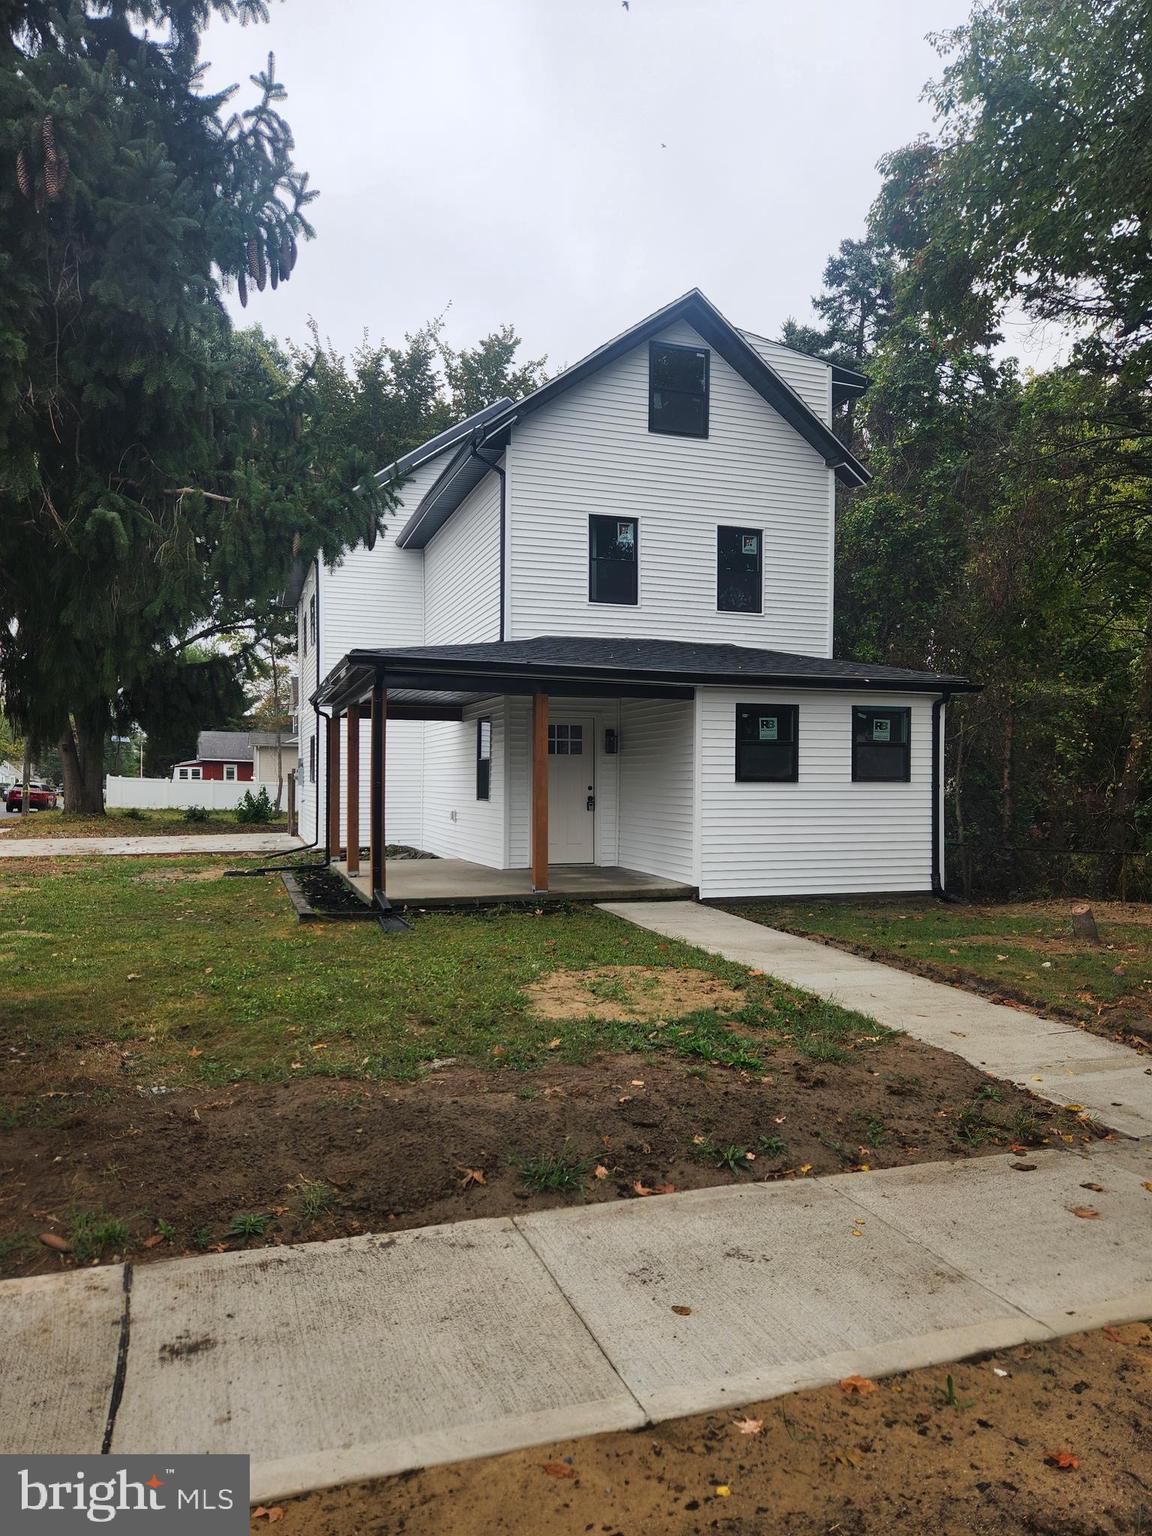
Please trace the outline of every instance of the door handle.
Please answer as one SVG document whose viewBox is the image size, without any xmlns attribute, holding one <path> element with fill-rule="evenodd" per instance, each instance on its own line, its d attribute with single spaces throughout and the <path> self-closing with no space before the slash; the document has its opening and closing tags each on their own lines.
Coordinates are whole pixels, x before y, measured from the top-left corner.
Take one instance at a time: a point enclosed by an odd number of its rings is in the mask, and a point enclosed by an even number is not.
<svg viewBox="0 0 1152 1536">
<path fill-rule="evenodd" d="M 587 795 L 586 808 L 588 812 L 594 812 L 595 806 L 595 799 L 594 794 L 590 793 Z"/>
</svg>

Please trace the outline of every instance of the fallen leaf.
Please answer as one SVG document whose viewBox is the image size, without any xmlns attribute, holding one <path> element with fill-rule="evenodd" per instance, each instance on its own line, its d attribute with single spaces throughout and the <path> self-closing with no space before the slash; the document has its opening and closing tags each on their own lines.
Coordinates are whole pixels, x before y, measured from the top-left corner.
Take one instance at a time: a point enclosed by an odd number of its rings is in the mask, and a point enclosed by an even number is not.
<svg viewBox="0 0 1152 1536">
<path fill-rule="evenodd" d="M 313 1051 L 320 1051 L 328 1048 L 327 1042 L 319 1042 L 314 1044 L 309 1048 Z"/>
<path fill-rule="evenodd" d="M 1151 1193 L 1152 1193 L 1152 1181 L 1142 1181 L 1142 1188 Z"/>
<path fill-rule="evenodd" d="M 1047 1463 L 1062 1470 L 1073 1470 L 1079 1468 L 1079 1459 L 1072 1453 L 1067 1451 L 1049 1452 L 1044 1458 Z"/>
<path fill-rule="evenodd" d="M 1098 1219 L 1100 1215 L 1099 1209 L 1088 1206 L 1077 1206 L 1069 1209 L 1073 1215 L 1083 1219 Z"/>
<path fill-rule="evenodd" d="M 457 1165 L 457 1171 L 461 1172 L 463 1176 L 460 1182 L 460 1187 L 465 1190 L 475 1185 L 486 1185 L 486 1178 L 483 1170 L 462 1165 Z"/>
<path fill-rule="evenodd" d="M 680 1305 L 673 1305 L 671 1308 L 672 1312 L 681 1316 L 688 1316 L 692 1315 L 693 1310 L 690 1306 Z"/>
<path fill-rule="evenodd" d="M 547 1049 L 550 1050 L 555 1050 L 559 1048 L 562 1043 L 561 1037 L 556 1037 L 548 1042 Z"/>
<path fill-rule="evenodd" d="M 272 1214 L 278 1217 L 287 1214 L 289 1210 L 289 1207 L 282 1205 L 272 1207 Z"/>
<path fill-rule="evenodd" d="M 798 1171 L 802 1174 L 806 1174 L 811 1172 L 813 1164 L 807 1163 L 802 1165 L 801 1165 Z"/>
<path fill-rule="evenodd" d="M 674 1193 L 677 1187 L 673 1184 L 665 1184 L 652 1187 L 648 1187 L 640 1181 L 635 1181 L 632 1186 L 634 1193 L 639 1196 L 648 1196 Z"/>
<path fill-rule="evenodd" d="M 197 1057 L 203 1053 L 201 1048 L 193 1047 L 187 1053 L 188 1056 L 193 1058 Z"/>
<path fill-rule="evenodd" d="M 140 973 L 128 973 L 126 979 L 130 981 L 133 980 L 140 979 Z"/>
<path fill-rule="evenodd" d="M 700 1133 L 692 1137 L 692 1144 L 696 1146 L 704 1145 L 706 1141 L 706 1137 Z"/>
<path fill-rule="evenodd" d="M 72 1245 L 66 1238 L 50 1232 L 39 1233 L 39 1240 L 43 1245 L 61 1253 L 72 1253 Z"/>
<path fill-rule="evenodd" d="M 1076 1103 L 1070 1103 L 1063 1106 L 1066 1111 L 1073 1113 L 1083 1113 L 1083 1106 Z"/>
<path fill-rule="evenodd" d="M 1122 1335 L 1114 1328 L 1109 1327 L 1104 1327 L 1102 1333 L 1113 1342 L 1120 1343 L 1124 1342 Z"/>
<path fill-rule="evenodd" d="M 727 1485 L 717 1485 L 714 1489 L 715 1495 L 722 1498 L 730 1497 L 731 1493 L 731 1488 Z"/>
<path fill-rule="evenodd" d="M 1010 1164 L 1011 1168 L 1017 1171 L 1036 1171 L 1038 1165 L 1032 1162 L 1017 1161 Z"/>
<path fill-rule="evenodd" d="M 559 1463 L 550 1463 L 542 1465 L 545 1474 L 558 1479 L 573 1479 L 577 1476 L 574 1467 Z"/>
<path fill-rule="evenodd" d="M 645 1080 L 640 1080 L 635 1079 L 630 1081 L 630 1086 L 641 1087 L 645 1086 Z"/>
<path fill-rule="evenodd" d="M 267 1511 L 268 1520 L 270 1524 L 275 1523 L 284 1518 L 284 1511 L 282 1507 L 278 1506 L 274 1506 Z"/>
<path fill-rule="evenodd" d="M 607 1179 L 609 1175 L 609 1170 L 603 1165 L 597 1165 L 594 1170 L 594 1177 L 599 1180 Z"/>
<path fill-rule="evenodd" d="M 764 1421 L 760 1419 L 750 1418 L 735 1420 L 733 1425 L 739 1433 L 750 1436 L 759 1434 L 762 1430 Z"/>
<path fill-rule="evenodd" d="M 163 1234 L 155 1233 L 144 1240 L 141 1246 L 146 1249 L 151 1249 L 161 1244 L 164 1240 Z"/>
<path fill-rule="evenodd" d="M 853 1374 L 843 1379 L 839 1383 L 840 1389 L 849 1395 L 867 1396 L 878 1390 L 876 1383 L 857 1374 Z"/>
<path fill-rule="evenodd" d="M 507 1053 L 506 1046 L 498 1045 L 491 1049 L 490 1055 L 494 1057 L 504 1057 Z"/>
<path fill-rule="evenodd" d="M 1093 1182 L 1085 1182 L 1080 1184 L 1080 1188 L 1095 1192 L 1103 1192 L 1105 1187 L 1100 1184 Z"/>
</svg>

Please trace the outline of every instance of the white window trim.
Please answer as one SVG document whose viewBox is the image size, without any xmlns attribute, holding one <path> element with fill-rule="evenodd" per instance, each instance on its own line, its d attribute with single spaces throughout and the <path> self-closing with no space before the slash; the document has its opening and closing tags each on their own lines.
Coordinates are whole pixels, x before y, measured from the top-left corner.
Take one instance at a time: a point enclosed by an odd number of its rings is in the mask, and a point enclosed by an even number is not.
<svg viewBox="0 0 1152 1536">
<path fill-rule="evenodd" d="M 223 770 L 225 782 L 237 782 L 237 766 L 234 764 L 225 764 Z"/>
</svg>

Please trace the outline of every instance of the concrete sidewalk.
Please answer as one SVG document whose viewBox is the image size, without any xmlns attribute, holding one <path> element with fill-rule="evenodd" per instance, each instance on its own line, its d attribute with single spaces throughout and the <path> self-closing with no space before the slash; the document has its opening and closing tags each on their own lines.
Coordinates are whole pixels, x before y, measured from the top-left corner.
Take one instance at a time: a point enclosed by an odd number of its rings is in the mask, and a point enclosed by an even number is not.
<svg viewBox="0 0 1152 1536">
<path fill-rule="evenodd" d="M 1135 1137 L 1152 1135 L 1152 1057 L 1073 1026 L 993 1003 L 979 995 L 735 916 L 719 909 L 690 902 L 642 903 L 601 903 L 603 909 L 659 934 L 681 940 L 770 975 L 959 1056 L 997 1078 L 1005 1079 L 1059 1105 L 1077 1104 L 1107 1127 Z"/>
<path fill-rule="evenodd" d="M 119 837 L 0 838 L 0 858 L 66 857 L 84 855 L 119 856 L 196 854 L 230 854 L 284 852 L 303 847 L 301 840 L 285 833 L 262 833 L 258 834 L 220 833 L 222 834 Z"/>
<path fill-rule="evenodd" d="M 955 1360 L 978 1351 L 1152 1315 L 1152 1155 L 1144 1144 L 1039 1152 L 1019 1171 L 1008 1156 L 773 1184 L 752 1184 L 306 1245 L 68 1274 L 0 1284 L 0 1452 L 248 1452 L 255 1500 L 696 1412 L 730 1408 L 803 1387 Z M 1086 1221 L 1072 1211 L 1087 1204 L 1100 1214 Z"/>
</svg>

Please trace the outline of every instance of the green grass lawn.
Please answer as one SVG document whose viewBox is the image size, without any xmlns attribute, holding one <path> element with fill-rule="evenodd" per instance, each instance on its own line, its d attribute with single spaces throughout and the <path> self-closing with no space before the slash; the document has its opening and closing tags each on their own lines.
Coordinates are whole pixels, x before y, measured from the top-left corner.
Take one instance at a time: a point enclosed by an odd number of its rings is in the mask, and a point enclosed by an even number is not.
<svg viewBox="0 0 1152 1536">
<path fill-rule="evenodd" d="M 29 861 L 0 869 L 0 988 L 5 996 L 0 1044 L 41 1057 L 75 1058 L 80 1048 L 115 1047 L 132 1080 L 151 1087 L 324 1075 L 370 1079 L 413 1077 L 432 1059 L 451 1057 L 507 1068 L 529 1068 L 546 1060 L 580 1062 L 601 1050 L 655 1049 L 712 1062 L 755 1068 L 757 1037 L 791 1040 L 815 1060 L 836 1062 L 858 1042 L 886 1034 L 874 1022 L 797 993 L 723 960 L 645 932 L 591 907 L 534 915 L 526 911 L 417 915 L 410 934 L 384 935 L 374 923 L 299 925 L 278 877 L 218 878 L 228 862 L 191 858 L 54 860 L 49 871 Z M 744 1006 L 725 1017 L 706 1009 L 662 1026 L 583 1020 L 544 1022 L 530 1014 L 523 988 L 549 971 L 619 965 L 696 966 L 740 988 Z"/>
<path fill-rule="evenodd" d="M 1116 1020 L 1118 1026 L 1152 1016 L 1152 909 L 1129 904 L 1101 903 L 1093 905 L 1102 941 L 1098 948 L 1072 939 L 1069 901 L 955 907 L 917 896 L 850 901 L 800 900 L 731 905 L 730 910 L 765 924 L 874 950 L 879 956 L 924 965 L 951 979 L 979 978 L 995 989 L 1090 1022 Z"/>
<path fill-rule="evenodd" d="M 103 817 L 72 814 L 66 811 L 35 811 L 21 817 L 9 816 L 0 817 L 0 829 L 7 829 L 7 836 L 16 838 L 93 837 L 126 837 L 148 835 L 190 835 L 227 832 L 255 832 L 284 831 L 288 828 L 286 814 L 282 814 L 267 824 L 239 824 L 233 810 L 210 810 L 206 820 L 189 821 L 184 808 L 165 809 L 111 810 Z"/>
</svg>

